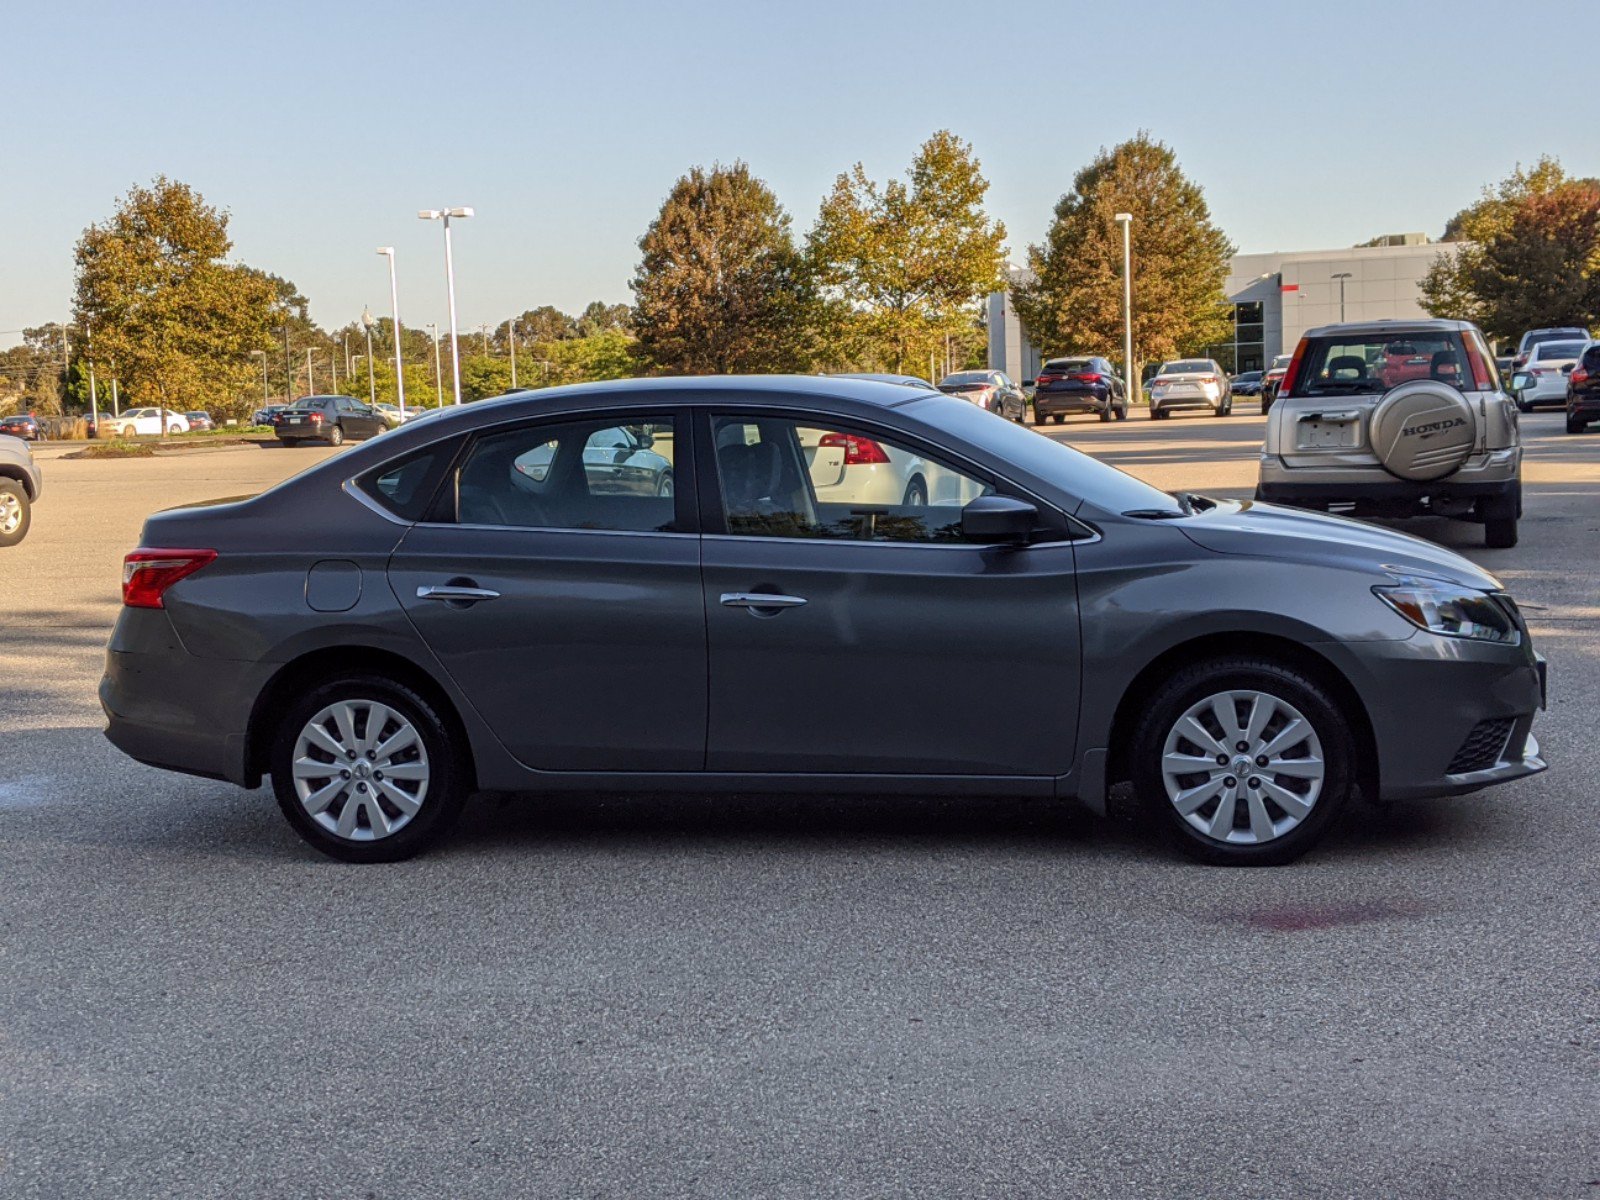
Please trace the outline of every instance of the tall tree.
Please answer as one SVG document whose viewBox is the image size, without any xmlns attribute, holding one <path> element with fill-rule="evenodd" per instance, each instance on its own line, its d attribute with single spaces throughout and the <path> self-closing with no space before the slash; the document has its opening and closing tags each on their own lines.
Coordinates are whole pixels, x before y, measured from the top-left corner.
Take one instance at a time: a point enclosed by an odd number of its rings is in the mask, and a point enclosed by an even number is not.
<svg viewBox="0 0 1600 1200">
<path fill-rule="evenodd" d="M 271 315 L 278 296 L 270 277 L 224 260 L 231 248 L 227 216 L 186 185 L 160 176 L 148 187 L 132 187 L 108 222 L 88 227 L 76 247 L 77 283 L 74 313 L 79 326 L 92 331 L 96 360 L 112 363 L 129 399 L 181 409 L 208 406 L 231 411 L 244 406 L 252 373 L 250 350 L 271 347 Z"/>
<path fill-rule="evenodd" d="M 1594 293 L 1600 268 L 1586 215 L 1600 186 L 1600 180 L 1570 178 L 1557 160 L 1545 156 L 1528 169 L 1519 167 L 1450 220 L 1443 240 L 1461 243 L 1437 257 L 1421 283 L 1423 307 L 1436 316 L 1475 321 L 1497 340 L 1513 340 L 1526 328 L 1552 324 L 1592 323 L 1598 318 Z"/>
<path fill-rule="evenodd" d="M 892 179 L 880 185 L 868 177 L 861 163 L 840 176 L 824 201 L 808 241 L 808 258 L 827 302 L 831 337 L 845 339 L 858 365 L 921 370 L 935 349 L 942 359 L 944 341 L 969 327 L 984 296 L 1002 285 L 1005 227 L 988 219 L 983 206 L 988 186 L 970 144 L 942 129 L 920 146 L 904 181 Z"/>
<path fill-rule="evenodd" d="M 590 337 L 600 333 L 614 331 L 632 333 L 635 312 L 631 306 L 623 304 L 607 304 L 602 301 L 592 301 L 576 320 L 577 335 L 581 337 Z"/>
<path fill-rule="evenodd" d="M 1201 188 L 1184 174 L 1172 149 L 1143 133 L 1099 155 L 1075 176 L 1073 189 L 1060 199 L 1044 243 L 1028 249 L 1034 281 L 1017 289 L 1015 304 L 1036 345 L 1046 354 L 1099 353 L 1120 362 L 1123 339 L 1123 238 L 1116 214 L 1131 213 L 1134 363 L 1198 352 L 1231 336 L 1231 319 L 1224 287 L 1234 246 L 1213 223 Z"/>
<path fill-rule="evenodd" d="M 807 286 L 788 216 L 769 187 L 741 161 L 729 167 L 695 168 L 678 180 L 639 244 L 643 255 L 631 285 L 637 299 L 635 326 L 640 353 L 653 368 L 673 374 L 755 372 L 793 369 L 801 365 Z"/>
</svg>

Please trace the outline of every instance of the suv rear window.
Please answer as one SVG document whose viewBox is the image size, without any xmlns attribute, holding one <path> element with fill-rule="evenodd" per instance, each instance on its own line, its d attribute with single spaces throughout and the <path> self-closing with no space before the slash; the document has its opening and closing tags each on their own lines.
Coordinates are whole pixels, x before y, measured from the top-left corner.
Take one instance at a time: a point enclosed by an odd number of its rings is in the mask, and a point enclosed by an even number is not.
<svg viewBox="0 0 1600 1200">
<path fill-rule="evenodd" d="M 1084 371 L 1092 368 L 1092 360 L 1088 358 L 1064 358 L 1046 361 L 1042 370 L 1053 372 Z"/>
<path fill-rule="evenodd" d="M 1383 392 L 1416 379 L 1432 379 L 1464 390 L 1469 364 L 1459 332 L 1451 331 L 1420 331 L 1412 333 L 1388 332 L 1308 339 L 1293 394 L 1302 396 Z"/>
</svg>

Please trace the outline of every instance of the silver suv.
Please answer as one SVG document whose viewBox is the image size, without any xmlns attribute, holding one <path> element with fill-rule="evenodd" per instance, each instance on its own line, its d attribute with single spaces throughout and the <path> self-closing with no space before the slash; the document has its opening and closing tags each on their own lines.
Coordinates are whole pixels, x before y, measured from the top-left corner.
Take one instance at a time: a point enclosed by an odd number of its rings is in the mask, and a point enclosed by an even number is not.
<svg viewBox="0 0 1600 1200">
<path fill-rule="evenodd" d="M 26 536 L 30 524 L 32 503 L 37 500 L 42 489 L 42 476 L 27 442 L 12 436 L 0 435 L 0 548 L 16 545 Z"/>
<path fill-rule="evenodd" d="M 1300 341 L 1268 417 L 1256 499 L 1320 510 L 1349 504 L 1358 516 L 1438 515 L 1483 523 L 1488 547 L 1515 546 L 1521 507 L 1521 447 L 1514 401 L 1501 388 L 1494 359 L 1480 330 L 1469 322 L 1443 320 L 1407 320 L 1325 326 L 1308 331 Z"/>
</svg>

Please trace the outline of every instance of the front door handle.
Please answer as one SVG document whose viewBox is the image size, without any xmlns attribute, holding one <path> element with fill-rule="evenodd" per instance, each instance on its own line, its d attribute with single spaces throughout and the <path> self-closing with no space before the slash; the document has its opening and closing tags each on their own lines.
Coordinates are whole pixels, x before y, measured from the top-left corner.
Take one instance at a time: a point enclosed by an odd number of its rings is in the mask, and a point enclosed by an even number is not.
<svg viewBox="0 0 1600 1200">
<path fill-rule="evenodd" d="M 720 601 L 722 605 L 730 607 L 741 607 L 752 610 L 793 608 L 805 605 L 807 600 L 801 597 L 769 593 L 752 593 L 739 592 L 721 594 Z"/>
<path fill-rule="evenodd" d="M 416 594 L 418 599 L 452 602 L 473 602 L 496 599 L 500 596 L 499 592 L 488 589 L 468 586 L 450 585 L 428 585 L 417 587 Z"/>
</svg>

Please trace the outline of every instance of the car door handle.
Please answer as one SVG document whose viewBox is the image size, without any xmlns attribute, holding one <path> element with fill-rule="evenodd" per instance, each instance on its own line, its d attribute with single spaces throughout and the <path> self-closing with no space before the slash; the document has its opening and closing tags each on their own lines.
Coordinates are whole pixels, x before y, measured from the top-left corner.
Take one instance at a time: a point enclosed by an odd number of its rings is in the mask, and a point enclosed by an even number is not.
<svg viewBox="0 0 1600 1200">
<path fill-rule="evenodd" d="M 499 592 L 483 588 L 454 585 L 426 585 L 417 587 L 416 594 L 418 599 L 452 602 L 473 602 L 496 599 L 500 596 Z"/>
<path fill-rule="evenodd" d="M 748 593 L 738 592 L 721 594 L 720 601 L 722 605 L 730 607 L 742 607 L 748 609 L 778 609 L 799 607 L 808 603 L 805 598 L 787 595 L 768 593 Z"/>
</svg>

